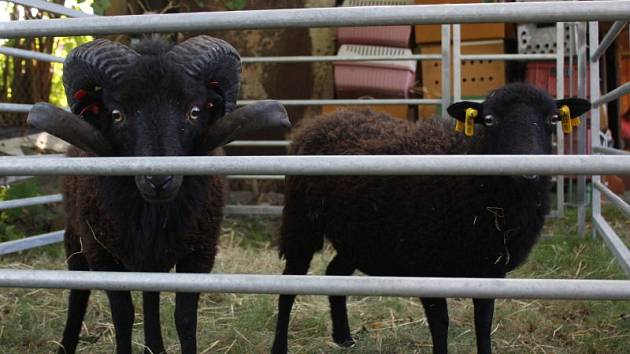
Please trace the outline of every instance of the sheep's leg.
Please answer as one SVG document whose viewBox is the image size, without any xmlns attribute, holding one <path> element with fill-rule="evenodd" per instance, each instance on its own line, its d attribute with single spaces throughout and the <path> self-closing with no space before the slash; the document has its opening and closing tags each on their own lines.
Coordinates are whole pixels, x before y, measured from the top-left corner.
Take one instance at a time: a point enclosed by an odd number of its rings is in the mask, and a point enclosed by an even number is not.
<svg viewBox="0 0 630 354">
<path fill-rule="evenodd" d="M 288 352 L 288 328 L 291 310 L 295 299 L 295 295 L 290 295 L 284 294 L 279 296 L 278 309 L 278 316 L 275 336 L 272 351 L 273 354 L 283 354 Z M 305 275 L 308 271 L 309 266 L 312 258 L 312 254 L 305 259 L 296 261 L 293 259 L 287 259 L 283 275 Z"/>
<path fill-rule="evenodd" d="M 493 320 L 494 306 L 494 299 L 473 299 L 474 307 L 474 316 L 476 336 L 477 346 L 477 350 L 479 354 L 491 354 L 491 329 Z"/>
<path fill-rule="evenodd" d="M 160 295 L 159 292 L 143 292 L 143 305 L 144 319 L 145 341 L 145 354 L 158 354 L 165 353 L 160 324 L 160 308 L 159 299 Z"/>
<path fill-rule="evenodd" d="M 75 352 L 77 346 L 80 333 L 90 294 L 90 290 L 70 290 L 67 318 L 61 342 L 61 347 L 58 351 L 59 354 L 71 354 Z M 68 258 L 68 269 L 71 271 L 86 271 L 90 269 L 84 257 L 80 254 L 74 254 Z"/>
<path fill-rule="evenodd" d="M 182 354 L 192 354 L 197 352 L 196 332 L 197 326 L 197 313 L 199 297 L 199 293 L 188 293 L 178 292 L 176 296 L 175 321 L 176 327 L 180 342 Z M 190 257 L 185 261 L 177 264 L 176 269 L 177 273 L 209 273 L 212 267 L 212 262 L 206 262 L 208 256 L 198 256 L 196 257 Z"/>
<path fill-rule="evenodd" d="M 423 305 L 428 322 L 433 344 L 433 354 L 444 354 L 448 352 L 447 345 L 447 340 L 449 321 L 446 299 L 442 298 L 420 298 Z"/>
<path fill-rule="evenodd" d="M 347 296 L 330 296 L 329 299 L 333 329 L 333 338 L 334 342 L 343 347 L 352 347 L 355 343 L 351 335 L 348 321 L 346 303 Z M 325 275 L 350 276 L 356 268 L 337 254 L 328 265 Z"/>
<path fill-rule="evenodd" d="M 196 337 L 197 315 L 197 310 L 199 297 L 199 293 L 176 293 L 176 304 L 175 317 L 176 327 L 180 341 L 181 347 L 181 351 L 183 354 L 192 353 L 196 353 Z"/>
<path fill-rule="evenodd" d="M 116 338 L 116 354 L 131 354 L 132 327 L 134 320 L 134 308 L 131 297 L 130 291 L 106 291 L 109 300 Z"/>
</svg>

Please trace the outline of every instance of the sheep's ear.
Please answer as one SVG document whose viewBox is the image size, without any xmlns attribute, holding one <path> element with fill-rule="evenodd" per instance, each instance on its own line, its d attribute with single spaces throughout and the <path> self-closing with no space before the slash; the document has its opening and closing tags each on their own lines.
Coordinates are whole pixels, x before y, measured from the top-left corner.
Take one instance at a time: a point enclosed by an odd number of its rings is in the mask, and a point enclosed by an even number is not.
<svg viewBox="0 0 630 354">
<path fill-rule="evenodd" d="M 211 150 L 235 140 L 240 135 L 264 129 L 272 129 L 276 128 L 289 129 L 291 126 L 287 113 L 283 105 L 276 101 L 270 100 L 265 100 L 235 110 L 219 119 L 209 127 L 208 135 L 206 139 L 206 146 Z"/>
<path fill-rule="evenodd" d="M 94 153 L 100 156 L 112 156 L 113 150 L 107 139 L 103 136 L 101 132 L 92 125 L 80 117 L 50 104 L 41 102 L 35 104 L 29 113 L 27 119 L 27 123 L 36 128 L 49 133 L 83 150 Z"/>
<path fill-rule="evenodd" d="M 452 117 L 464 123 L 466 119 L 466 113 L 468 109 L 473 109 L 477 111 L 477 116 L 482 116 L 482 111 L 483 107 L 482 103 L 467 101 L 460 101 L 462 102 L 457 102 L 450 105 L 447 109 L 448 114 Z M 482 123 L 481 120 L 476 120 L 476 123 Z"/>
<path fill-rule="evenodd" d="M 480 103 L 467 101 L 463 101 L 452 104 L 447 109 L 447 111 L 451 116 L 457 120 L 455 128 L 456 132 L 463 132 L 466 136 L 470 137 L 474 135 L 474 123 L 481 124 L 482 120 L 476 118 L 482 116 L 483 112 L 482 113 L 483 105 Z"/>
<path fill-rule="evenodd" d="M 559 109 L 566 105 L 569 109 L 571 118 L 575 118 L 580 116 L 587 111 L 591 109 L 591 103 L 587 100 L 579 98 L 569 98 L 565 99 L 556 100 L 556 105 Z"/>
</svg>

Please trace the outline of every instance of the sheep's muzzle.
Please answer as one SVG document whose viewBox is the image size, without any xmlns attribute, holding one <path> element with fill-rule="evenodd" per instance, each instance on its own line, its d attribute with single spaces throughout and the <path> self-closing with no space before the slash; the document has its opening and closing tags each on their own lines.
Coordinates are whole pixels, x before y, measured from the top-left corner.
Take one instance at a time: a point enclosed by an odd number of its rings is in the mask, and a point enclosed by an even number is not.
<svg viewBox="0 0 630 354">
<path fill-rule="evenodd" d="M 172 201 L 177 195 L 183 179 L 183 176 L 135 176 L 135 183 L 142 197 L 148 202 L 154 204 L 164 203 Z"/>
</svg>

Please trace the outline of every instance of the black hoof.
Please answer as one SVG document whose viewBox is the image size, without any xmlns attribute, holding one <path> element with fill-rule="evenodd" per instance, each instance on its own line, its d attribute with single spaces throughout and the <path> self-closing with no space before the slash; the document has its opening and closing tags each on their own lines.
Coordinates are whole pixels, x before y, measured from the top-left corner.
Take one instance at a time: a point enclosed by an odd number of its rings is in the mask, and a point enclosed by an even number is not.
<svg viewBox="0 0 630 354">
<path fill-rule="evenodd" d="M 345 348 L 350 348 L 355 346 L 356 345 L 355 341 L 351 338 L 346 338 L 348 339 L 344 339 L 340 340 L 334 339 L 335 343 L 340 347 Z"/>
</svg>

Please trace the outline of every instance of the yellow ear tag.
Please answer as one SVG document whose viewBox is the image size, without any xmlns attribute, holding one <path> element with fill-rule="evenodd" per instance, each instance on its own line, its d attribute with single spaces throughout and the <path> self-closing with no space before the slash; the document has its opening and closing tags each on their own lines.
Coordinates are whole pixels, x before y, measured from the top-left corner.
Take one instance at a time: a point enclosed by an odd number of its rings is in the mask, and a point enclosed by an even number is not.
<svg viewBox="0 0 630 354">
<path fill-rule="evenodd" d="M 572 127 L 576 127 L 580 125 L 581 123 L 581 121 L 579 117 L 574 117 L 576 118 L 571 118 L 571 123 Z"/>
<path fill-rule="evenodd" d="M 478 111 L 477 110 L 472 108 L 468 108 L 467 110 L 466 108 L 466 116 L 465 121 L 464 134 L 469 137 L 474 135 L 474 120 L 477 116 L 478 115 Z"/>
<path fill-rule="evenodd" d="M 570 113 L 570 109 L 567 105 L 563 105 L 560 109 L 559 111 L 561 118 L 563 132 L 566 134 L 570 134 L 572 131 L 573 123 L 573 119 L 572 121 Z M 579 118 L 577 118 L 578 122 L 579 125 Z"/>
<path fill-rule="evenodd" d="M 455 131 L 460 132 L 464 132 L 464 122 L 460 121 L 461 120 L 456 120 L 456 122 Z"/>
</svg>

